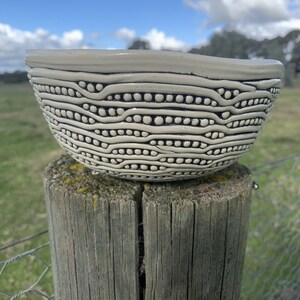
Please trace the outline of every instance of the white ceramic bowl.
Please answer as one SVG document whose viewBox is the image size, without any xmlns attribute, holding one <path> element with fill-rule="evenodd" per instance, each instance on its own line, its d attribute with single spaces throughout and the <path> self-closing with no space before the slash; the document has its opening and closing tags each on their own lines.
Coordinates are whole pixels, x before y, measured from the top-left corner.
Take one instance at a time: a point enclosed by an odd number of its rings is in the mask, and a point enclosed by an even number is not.
<svg viewBox="0 0 300 300">
<path fill-rule="evenodd" d="M 280 89 L 284 69 L 280 62 L 272 60 L 245 60 L 220 58 L 174 52 L 133 50 L 110 51 L 94 50 L 29 50 L 26 55 L 26 63 L 29 68 L 28 75 L 38 101 L 53 134 L 61 146 L 76 160 L 97 171 L 122 178 L 147 181 L 167 181 L 193 178 L 217 171 L 233 163 L 244 153 L 250 149 L 267 118 Z"/>
</svg>

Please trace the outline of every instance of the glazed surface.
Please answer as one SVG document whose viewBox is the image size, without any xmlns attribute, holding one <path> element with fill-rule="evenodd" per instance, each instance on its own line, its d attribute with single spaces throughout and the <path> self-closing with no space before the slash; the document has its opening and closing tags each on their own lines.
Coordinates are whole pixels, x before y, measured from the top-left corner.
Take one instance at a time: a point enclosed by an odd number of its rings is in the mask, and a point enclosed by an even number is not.
<svg viewBox="0 0 300 300">
<path fill-rule="evenodd" d="M 251 80 L 259 80 L 267 78 L 282 78 L 284 70 L 282 65 L 279 61 L 268 59 L 237 59 L 223 58 L 191 54 L 182 52 L 164 51 L 134 50 L 96 50 L 89 49 L 85 50 L 28 50 L 26 53 L 26 64 L 31 67 L 43 67 L 49 69 L 75 71 L 95 72 L 104 74 L 135 73 L 143 72 L 170 73 L 193 75 L 214 79 Z"/>
<path fill-rule="evenodd" d="M 273 76 L 267 72 L 262 79 L 241 80 L 208 78 L 203 76 L 178 73 L 158 72 L 122 72 L 109 74 L 91 71 L 57 70 L 41 67 L 29 63 L 29 77 L 34 89 L 36 97 L 52 132 L 59 143 L 72 157 L 98 172 L 128 179 L 150 181 L 168 181 L 198 177 L 221 169 L 233 163 L 244 153 L 250 149 L 268 116 L 280 89 L 281 83 L 280 73 L 281 67 L 277 66 L 277 73 Z M 228 74 L 230 79 L 237 76 Z"/>
</svg>

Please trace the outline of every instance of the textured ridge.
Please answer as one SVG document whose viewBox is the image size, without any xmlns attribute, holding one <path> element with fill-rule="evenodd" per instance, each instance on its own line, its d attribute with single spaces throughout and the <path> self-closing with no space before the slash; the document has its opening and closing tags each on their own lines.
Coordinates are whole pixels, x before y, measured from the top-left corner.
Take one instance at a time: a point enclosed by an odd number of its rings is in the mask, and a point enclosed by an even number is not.
<svg viewBox="0 0 300 300">
<path fill-rule="evenodd" d="M 159 73 L 135 73 L 107 75 L 103 74 L 52 70 L 40 68 L 32 68 L 28 75 L 38 101 L 52 132 L 59 143 L 72 157 L 101 173 L 128 179 L 152 181 L 174 180 L 198 177 L 221 169 L 233 163 L 252 146 L 266 119 L 280 90 L 280 79 L 267 79 L 251 81 L 215 80 L 191 75 Z"/>
</svg>

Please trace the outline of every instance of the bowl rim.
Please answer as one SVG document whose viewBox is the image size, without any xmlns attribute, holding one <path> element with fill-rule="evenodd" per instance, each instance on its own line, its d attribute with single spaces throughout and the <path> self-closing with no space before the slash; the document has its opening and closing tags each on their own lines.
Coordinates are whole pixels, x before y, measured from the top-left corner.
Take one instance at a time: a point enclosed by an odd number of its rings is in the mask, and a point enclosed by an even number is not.
<svg viewBox="0 0 300 300">
<path fill-rule="evenodd" d="M 278 78 L 282 79 L 284 75 L 284 69 L 283 64 L 279 61 L 271 59 L 245 59 L 225 58 L 195 54 L 183 52 L 147 50 L 109 50 L 87 49 L 32 49 L 26 50 L 25 59 L 26 65 L 31 68 L 46 68 L 58 70 L 73 71 L 94 72 L 106 74 L 119 73 L 153 72 L 164 73 L 177 73 L 200 76 L 215 79 L 250 80 Z"/>
</svg>

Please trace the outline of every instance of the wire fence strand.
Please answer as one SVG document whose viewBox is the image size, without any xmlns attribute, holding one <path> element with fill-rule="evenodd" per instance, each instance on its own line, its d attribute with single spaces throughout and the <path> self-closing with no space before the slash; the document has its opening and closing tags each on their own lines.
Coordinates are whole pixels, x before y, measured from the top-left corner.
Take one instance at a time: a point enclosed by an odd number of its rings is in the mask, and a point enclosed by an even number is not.
<svg viewBox="0 0 300 300">
<path fill-rule="evenodd" d="M 253 192 L 252 210 L 250 219 L 247 245 L 244 269 L 241 299 L 261 299 L 300 300 L 300 184 L 300 152 L 293 155 L 252 168 L 253 178 L 261 187 L 258 191 Z"/>
<path fill-rule="evenodd" d="M 261 187 L 253 192 L 252 210 L 250 219 L 241 295 L 241 300 L 255 300 L 259 299 L 274 300 L 300 300 L 300 167 L 300 152 L 292 155 L 251 168 L 254 181 Z M 0 262 L 0 299 L 6 300 L 25 299 L 54 299 L 53 292 L 51 270 L 52 265 L 46 261 L 45 256 L 49 259 L 50 255 L 49 242 L 45 242 L 36 247 L 6 259 Z M 30 277 L 31 283 L 26 287 L 16 287 L 16 291 L 8 291 L 5 286 L 8 279 L 17 282 L 22 282 L 22 278 L 18 278 L 11 266 L 18 267 L 19 263 L 21 268 L 29 264 L 37 264 L 37 271 Z M 33 239 L 37 240 L 47 233 L 46 229 L 35 234 L 5 245 L 0 246 L 1 253 Z M 30 257 L 31 261 L 23 261 Z"/>
<path fill-rule="evenodd" d="M 7 249 L 22 243 L 26 241 L 28 241 L 34 239 L 43 235 L 49 232 L 48 231 L 47 229 L 45 230 L 44 230 L 34 234 L 13 242 L 0 246 L 0 251 Z"/>
<path fill-rule="evenodd" d="M 15 293 L 11 293 L 2 289 L 5 287 L 0 287 L 0 295 L 5 295 L 7 299 L 13 300 L 23 298 L 21 297 L 30 293 L 34 293 L 38 295 L 40 299 L 54 299 L 54 297 L 48 295 L 41 290 L 40 289 L 36 289 L 42 280 L 51 269 L 52 265 L 47 263 L 42 257 L 38 254 L 40 250 L 46 249 L 49 253 L 49 241 L 36 247 L 16 255 L 12 257 L 0 262 L 1 269 L 0 270 L 0 279 L 3 275 L 4 271 L 8 269 L 11 265 L 15 264 L 19 261 L 24 259 L 30 256 L 34 261 L 34 262 L 39 264 L 42 268 L 40 275 L 36 279 L 30 286 L 19 291 Z M 42 231 L 30 237 L 34 239 L 38 236 L 40 236 L 46 232 Z M 5 249 L 12 247 L 20 243 L 20 241 L 16 241 L 18 242 L 11 243 L 9 247 L 2 247 Z M 22 242 L 30 240 L 28 238 L 24 238 Z M 32 276 L 32 280 L 34 280 L 34 276 Z M 19 277 L 18 280 L 22 280 Z M 27 299 L 33 299 L 32 297 Z M 9 271 L 8 274 L 9 277 Z"/>
</svg>

